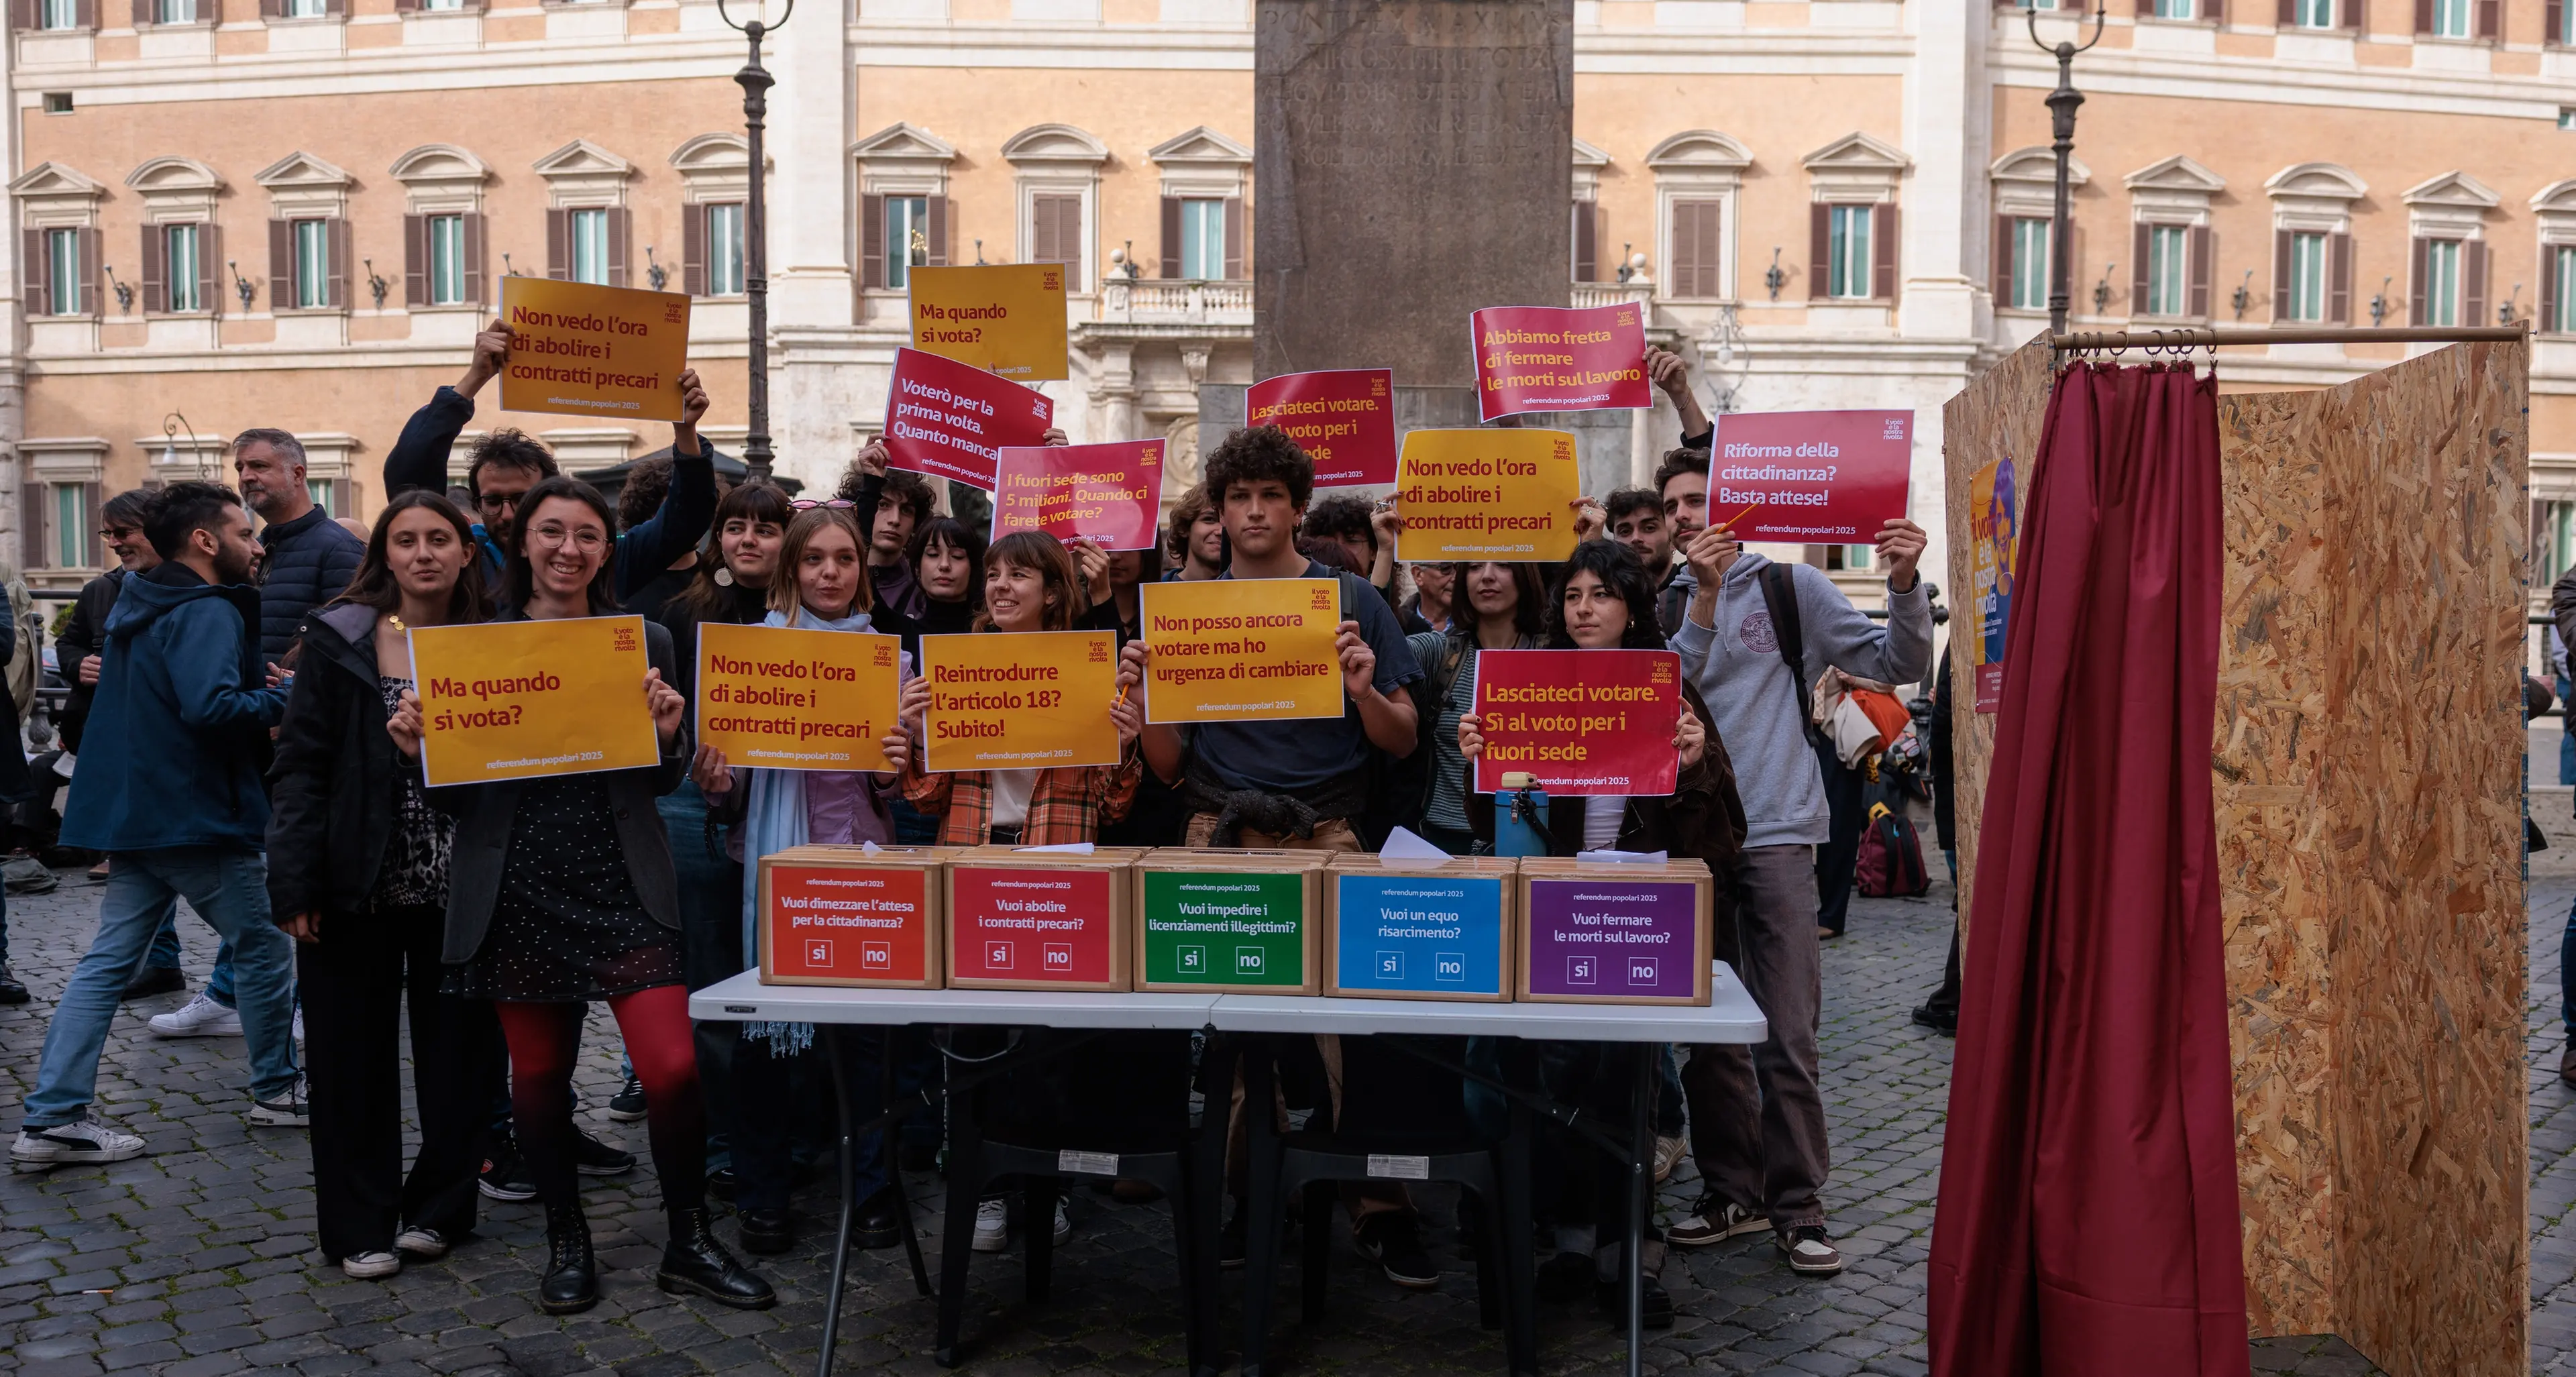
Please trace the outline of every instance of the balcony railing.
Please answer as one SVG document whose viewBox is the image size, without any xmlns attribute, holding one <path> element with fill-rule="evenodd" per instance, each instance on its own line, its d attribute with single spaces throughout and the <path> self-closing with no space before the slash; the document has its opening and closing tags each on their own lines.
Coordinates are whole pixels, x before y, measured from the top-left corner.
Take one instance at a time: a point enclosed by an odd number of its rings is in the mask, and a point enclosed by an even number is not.
<svg viewBox="0 0 2576 1377">
<path fill-rule="evenodd" d="M 1625 304 L 1651 305 L 1654 289 L 1653 281 L 1641 275 L 1626 282 L 1572 282 L 1570 304 L 1576 308 L 1595 308 L 1603 306 Z"/>
<path fill-rule="evenodd" d="M 1255 303 L 1251 281 L 1151 279 L 1113 275 L 1103 282 L 1100 312 L 1102 321 L 1118 323 L 1248 323 Z"/>
</svg>

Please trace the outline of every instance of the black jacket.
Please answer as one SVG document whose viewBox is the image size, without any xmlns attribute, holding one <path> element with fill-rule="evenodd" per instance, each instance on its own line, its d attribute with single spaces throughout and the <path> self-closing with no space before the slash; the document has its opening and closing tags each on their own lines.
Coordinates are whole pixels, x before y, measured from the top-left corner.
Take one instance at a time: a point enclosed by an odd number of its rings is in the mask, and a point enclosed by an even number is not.
<svg viewBox="0 0 2576 1377">
<path fill-rule="evenodd" d="M 273 810 L 268 833 L 267 881 L 272 917 L 280 920 L 308 912 L 351 914 L 366 912 L 396 824 L 397 773 L 419 767 L 399 754 L 388 733 L 373 641 L 378 613 L 370 607 L 344 603 L 312 614 L 300 629 L 303 649 L 279 733 L 269 778 Z"/>
<path fill-rule="evenodd" d="M 119 593 L 126 571 L 113 568 L 84 584 L 75 599 L 73 613 L 56 641 L 58 673 L 70 688 L 60 729 L 65 747 L 77 755 L 96 686 L 81 683 L 78 667 L 85 658 L 103 653 L 105 620 Z"/>
<path fill-rule="evenodd" d="M 473 959 L 487 933 L 503 876 L 522 789 L 521 780 L 436 787 L 427 791 L 432 804 L 458 820 L 452 850 L 443 963 L 460 965 Z M 641 904 L 657 923 L 676 932 L 680 925 L 676 875 L 670 843 L 655 801 L 678 788 L 694 753 L 687 715 L 656 765 L 603 773 L 620 847 Z M 681 683 L 670 632 L 658 623 L 645 622 L 648 658 L 665 683 Z"/>
<path fill-rule="evenodd" d="M 263 657 L 273 664 L 284 659 L 308 613 L 345 591 L 363 558 L 365 544 L 335 521 L 318 505 L 292 521 L 265 526 L 260 535 L 266 552 L 260 588 L 260 640 Z"/>
</svg>

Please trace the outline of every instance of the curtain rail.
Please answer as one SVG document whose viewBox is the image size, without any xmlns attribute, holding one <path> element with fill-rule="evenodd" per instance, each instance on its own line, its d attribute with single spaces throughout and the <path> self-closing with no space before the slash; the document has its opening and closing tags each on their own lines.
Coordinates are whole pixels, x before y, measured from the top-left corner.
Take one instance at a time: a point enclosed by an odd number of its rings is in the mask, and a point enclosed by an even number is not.
<svg viewBox="0 0 2576 1377">
<path fill-rule="evenodd" d="M 2255 345 L 2327 343 L 2504 342 L 2528 338 L 2525 326 L 2496 327 L 2282 328 L 2269 327 L 2229 329 L 2202 327 L 2117 331 L 2073 332 L 2051 336 L 2051 347 L 2058 352 L 2106 350 L 2151 347 L 2177 350 Z"/>
</svg>

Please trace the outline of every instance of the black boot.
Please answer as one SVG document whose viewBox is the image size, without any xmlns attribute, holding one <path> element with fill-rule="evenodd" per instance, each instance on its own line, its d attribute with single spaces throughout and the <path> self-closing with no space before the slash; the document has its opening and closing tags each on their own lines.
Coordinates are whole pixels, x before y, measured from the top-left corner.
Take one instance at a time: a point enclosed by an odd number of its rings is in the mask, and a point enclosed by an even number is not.
<svg viewBox="0 0 2576 1377">
<path fill-rule="evenodd" d="M 674 1294 L 692 1292 L 732 1308 L 754 1310 L 771 1308 L 777 1301 L 770 1283 L 744 1267 L 722 1248 L 712 1232 L 708 1210 L 702 1205 L 670 1211 L 670 1238 L 655 1281 L 663 1291 Z"/>
<path fill-rule="evenodd" d="M 549 1314 L 572 1314 L 592 1308 L 598 1300 L 597 1273 L 586 1219 L 577 1202 L 564 1207 L 547 1206 L 550 1261 L 540 1283 L 539 1304 Z"/>
</svg>

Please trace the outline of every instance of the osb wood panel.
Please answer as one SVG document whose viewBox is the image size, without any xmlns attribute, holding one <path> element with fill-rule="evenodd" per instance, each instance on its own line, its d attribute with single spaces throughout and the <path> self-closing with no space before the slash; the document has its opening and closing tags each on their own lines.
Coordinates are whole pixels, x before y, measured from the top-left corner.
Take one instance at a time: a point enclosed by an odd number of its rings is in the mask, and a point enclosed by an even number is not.
<svg viewBox="0 0 2576 1377">
<path fill-rule="evenodd" d="M 2338 1332 L 2395 1374 L 2515 1374 L 2526 1369 L 2525 1116 L 2518 995 L 2524 984 L 2518 781 L 2526 355 L 2522 345 L 2449 348 L 2332 390 L 2222 396 L 2220 409 L 2227 562 L 2213 765 L 2229 968 L 2249 1310 L 2254 1334 Z M 2049 386 L 2044 346 L 2015 353 L 1946 407 L 1953 588 L 1968 589 L 1968 475 L 2000 451 L 2025 464 L 2017 491 L 2027 493 Z M 1994 718 L 1975 714 L 1965 657 L 1954 656 L 1954 744 L 1962 888 L 1971 882 Z"/>
</svg>

